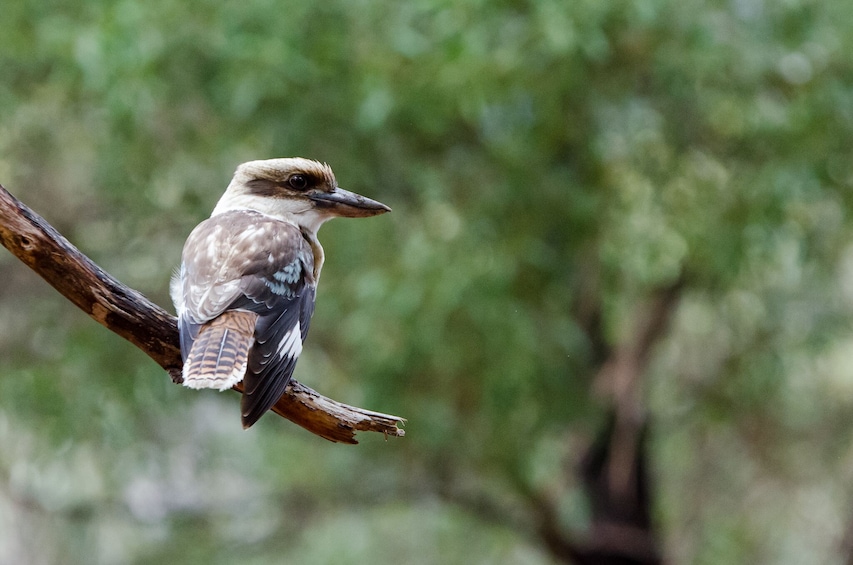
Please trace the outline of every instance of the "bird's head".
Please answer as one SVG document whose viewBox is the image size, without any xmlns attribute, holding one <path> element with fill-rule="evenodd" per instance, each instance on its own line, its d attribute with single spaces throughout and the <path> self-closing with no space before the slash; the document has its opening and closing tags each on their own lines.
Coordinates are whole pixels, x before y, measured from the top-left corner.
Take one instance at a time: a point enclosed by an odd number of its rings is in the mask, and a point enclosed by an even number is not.
<svg viewBox="0 0 853 565">
<path fill-rule="evenodd" d="M 323 222 L 334 217 L 369 217 L 390 211 L 389 207 L 379 202 L 340 188 L 330 167 L 324 163 L 302 158 L 280 158 L 245 162 L 238 167 L 231 182 L 214 210 L 213 215 L 231 210 L 250 209 L 294 223 L 314 234 Z"/>
</svg>

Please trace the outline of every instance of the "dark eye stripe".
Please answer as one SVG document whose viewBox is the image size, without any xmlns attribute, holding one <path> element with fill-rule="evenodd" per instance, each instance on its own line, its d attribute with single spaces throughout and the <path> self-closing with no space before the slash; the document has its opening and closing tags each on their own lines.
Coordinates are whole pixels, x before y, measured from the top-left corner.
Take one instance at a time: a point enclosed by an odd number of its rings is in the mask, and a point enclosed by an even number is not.
<svg viewBox="0 0 853 565">
<path fill-rule="evenodd" d="M 312 175 L 303 173 L 295 173 L 282 180 L 277 181 L 265 178 L 253 179 L 246 182 L 246 185 L 253 194 L 261 196 L 278 197 L 283 196 L 282 190 L 303 192 L 315 186 L 321 182 Z"/>
</svg>

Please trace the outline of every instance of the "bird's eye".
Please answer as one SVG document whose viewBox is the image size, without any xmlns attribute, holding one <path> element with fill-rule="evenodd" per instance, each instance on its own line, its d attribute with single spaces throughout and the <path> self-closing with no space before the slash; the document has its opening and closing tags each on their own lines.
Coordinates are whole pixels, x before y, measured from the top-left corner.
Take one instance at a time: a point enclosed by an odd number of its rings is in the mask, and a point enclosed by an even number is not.
<svg viewBox="0 0 853 565">
<path fill-rule="evenodd" d="M 288 183 L 290 187 L 296 190 L 303 190 L 307 188 L 309 184 L 308 178 L 304 175 L 300 174 L 294 174 L 288 178 Z"/>
</svg>

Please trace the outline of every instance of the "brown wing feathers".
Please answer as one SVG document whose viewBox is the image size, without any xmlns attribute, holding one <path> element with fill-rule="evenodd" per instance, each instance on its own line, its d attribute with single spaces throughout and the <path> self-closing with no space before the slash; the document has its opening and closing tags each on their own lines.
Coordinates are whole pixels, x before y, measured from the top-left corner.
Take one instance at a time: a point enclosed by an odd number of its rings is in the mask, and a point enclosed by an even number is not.
<svg viewBox="0 0 853 565">
<path fill-rule="evenodd" d="M 236 210 L 217 214 L 194 229 L 185 246 L 182 269 L 173 291 L 180 321 L 182 349 L 185 353 L 184 385 L 191 388 L 209 388 L 224 390 L 242 381 L 245 387 L 241 408 L 244 427 L 249 427 L 278 400 L 290 379 L 309 325 L 314 303 L 314 249 L 297 226 L 249 210 Z"/>
<path fill-rule="evenodd" d="M 240 311 L 227 311 L 201 327 L 185 363 L 183 373 L 185 386 L 192 388 L 212 388 L 222 390 L 229 388 L 243 379 L 247 364 L 248 352 L 254 341 L 254 330 L 258 315 L 252 312 Z"/>
</svg>

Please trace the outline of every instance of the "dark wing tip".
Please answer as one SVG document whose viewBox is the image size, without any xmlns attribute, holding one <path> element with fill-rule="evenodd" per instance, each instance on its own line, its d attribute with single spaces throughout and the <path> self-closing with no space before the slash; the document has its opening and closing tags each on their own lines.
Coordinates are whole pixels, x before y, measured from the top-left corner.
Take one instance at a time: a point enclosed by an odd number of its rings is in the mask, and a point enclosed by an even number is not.
<svg viewBox="0 0 853 565">
<path fill-rule="evenodd" d="M 249 417 L 244 414 L 241 418 L 243 430 L 247 430 L 256 423 L 259 419 L 261 415 L 260 414 L 253 417 Z"/>
<path fill-rule="evenodd" d="M 273 373 L 262 376 L 253 373 L 251 369 L 247 367 L 247 372 L 243 382 L 244 386 L 241 402 L 241 419 L 243 427 L 247 429 L 253 425 L 268 411 L 276 404 L 283 394 L 290 380 L 297 358 L 290 358 L 284 366 L 273 367 Z"/>
<path fill-rule="evenodd" d="M 267 410 L 258 410 L 259 406 L 257 399 L 246 393 L 245 386 L 241 401 L 241 421 L 244 429 L 248 429 L 257 422 L 266 411 Z"/>
<path fill-rule="evenodd" d="M 279 397 L 275 397 L 275 400 L 270 404 L 268 395 L 266 398 L 259 398 L 248 395 L 244 392 L 241 402 L 241 420 L 243 429 L 248 429 L 256 423 L 277 401 Z"/>
</svg>

